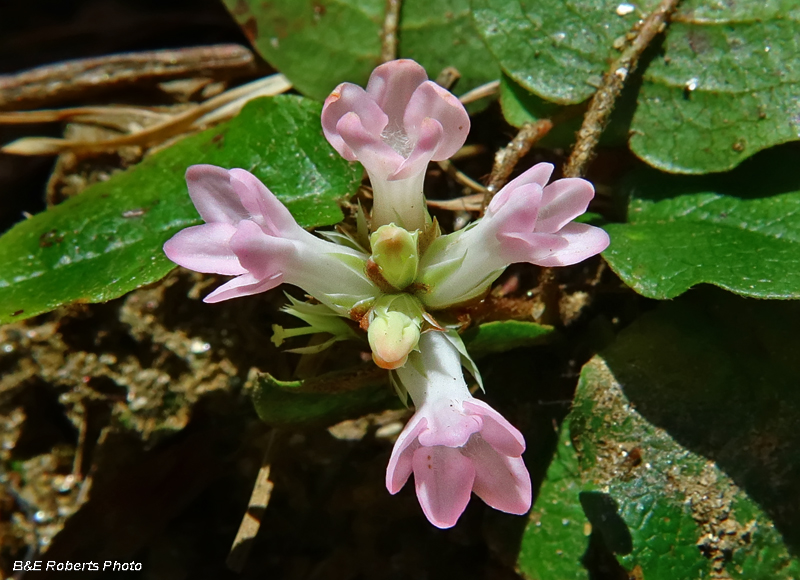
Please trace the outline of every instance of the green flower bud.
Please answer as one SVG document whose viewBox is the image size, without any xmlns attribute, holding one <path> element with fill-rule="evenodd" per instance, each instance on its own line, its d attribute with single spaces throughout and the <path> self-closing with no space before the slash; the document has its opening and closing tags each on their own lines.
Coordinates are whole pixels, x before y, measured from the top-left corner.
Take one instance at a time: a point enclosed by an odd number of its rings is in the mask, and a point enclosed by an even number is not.
<svg viewBox="0 0 800 580">
<path fill-rule="evenodd" d="M 379 298 L 370 314 L 370 320 L 368 330 L 368 339 L 375 363 L 382 368 L 389 369 L 395 369 L 404 365 L 410 352 L 417 348 L 424 313 L 418 300 L 407 294 L 383 295 Z"/>
<path fill-rule="evenodd" d="M 389 224 L 379 227 L 371 236 L 372 262 L 377 265 L 381 275 L 394 288 L 401 290 L 413 283 L 416 276 L 419 261 L 418 246 L 418 231 L 410 232 L 393 224 Z"/>
</svg>

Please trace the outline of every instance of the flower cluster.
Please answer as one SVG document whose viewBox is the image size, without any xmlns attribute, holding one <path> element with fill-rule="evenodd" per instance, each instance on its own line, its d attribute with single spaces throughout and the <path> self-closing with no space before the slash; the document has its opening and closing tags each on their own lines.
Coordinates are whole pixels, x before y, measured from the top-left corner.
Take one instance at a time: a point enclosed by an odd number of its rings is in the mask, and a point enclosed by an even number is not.
<svg viewBox="0 0 800 580">
<path fill-rule="evenodd" d="M 462 104 L 450 93 L 429 80 L 423 68 L 410 59 L 383 64 L 374 71 L 365 90 L 348 82 L 337 87 L 324 103 L 321 126 L 328 141 L 345 159 L 362 162 L 374 191 L 369 238 L 361 243 L 338 232 L 318 237 L 300 227 L 279 200 L 254 176 L 243 170 L 201 165 L 190 167 L 186 176 L 190 195 L 205 224 L 184 229 L 165 244 L 164 251 L 171 260 L 195 271 L 236 276 L 204 298 L 209 303 L 262 292 L 286 282 L 301 288 L 320 304 L 293 301 L 287 310 L 310 325 L 289 331 L 276 327 L 275 343 L 280 344 L 284 337 L 321 331 L 333 338 L 313 349 L 325 348 L 337 340 L 357 338 L 364 328 L 375 364 L 388 370 L 399 395 L 411 398 L 417 410 L 397 440 L 387 469 L 386 484 L 391 494 L 399 491 L 413 472 L 418 499 L 427 518 L 439 528 L 454 526 L 473 492 L 495 509 L 521 515 L 531 507 L 531 483 L 521 455 L 526 447 L 521 433 L 487 404 L 470 396 L 461 368 L 466 367 L 480 384 L 480 377 L 456 330 L 442 323 L 447 309 L 481 299 L 508 264 L 524 262 L 545 266 L 572 265 L 604 250 L 610 241 L 602 229 L 571 221 L 585 212 L 595 190 L 583 179 L 561 179 L 548 184 L 554 166 L 540 162 L 506 185 L 493 197 L 484 217 L 454 234 L 441 235 L 427 212 L 422 188 L 428 162 L 449 158 L 464 144 L 471 122 Z"/>
</svg>

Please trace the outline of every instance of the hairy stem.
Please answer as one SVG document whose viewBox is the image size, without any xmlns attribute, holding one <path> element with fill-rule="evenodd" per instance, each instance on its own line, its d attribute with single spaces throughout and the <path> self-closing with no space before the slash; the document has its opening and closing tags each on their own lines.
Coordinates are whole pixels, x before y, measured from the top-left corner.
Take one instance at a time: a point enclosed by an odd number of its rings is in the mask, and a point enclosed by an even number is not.
<svg viewBox="0 0 800 580">
<path fill-rule="evenodd" d="M 635 36 L 619 57 L 613 62 L 603 78 L 602 84 L 591 100 L 589 107 L 577 136 L 577 140 L 564 170 L 564 175 L 568 177 L 577 177 L 582 176 L 587 165 L 592 159 L 600 137 L 626 80 L 635 69 L 640 56 L 655 37 L 665 29 L 672 13 L 676 8 L 680 0 L 662 0 L 658 7 L 637 25 L 638 31 L 634 31 Z"/>
<path fill-rule="evenodd" d="M 401 0 L 386 0 L 385 15 L 382 33 L 381 62 L 385 63 L 396 59 L 398 51 L 398 34 L 397 34 L 399 22 L 401 5 Z"/>
</svg>

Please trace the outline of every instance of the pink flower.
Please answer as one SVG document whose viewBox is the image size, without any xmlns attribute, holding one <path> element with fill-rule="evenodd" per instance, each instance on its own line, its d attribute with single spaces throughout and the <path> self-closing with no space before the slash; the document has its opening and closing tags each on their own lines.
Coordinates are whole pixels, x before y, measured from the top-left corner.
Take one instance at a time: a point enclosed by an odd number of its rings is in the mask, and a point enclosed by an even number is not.
<svg viewBox="0 0 800 580">
<path fill-rule="evenodd" d="M 473 492 L 491 507 L 511 514 L 525 514 L 531 506 L 531 481 L 521 455 L 525 449 L 525 442 L 520 432 L 487 404 L 472 397 L 464 380 L 461 368 L 461 355 L 457 347 L 458 336 L 433 331 L 423 334 L 419 344 L 419 353 L 411 354 L 419 359 L 394 371 L 399 382 L 413 399 L 417 410 L 396 441 L 387 469 L 386 484 L 390 493 L 395 494 L 402 488 L 413 471 L 417 496 L 424 513 L 431 523 L 440 528 L 453 527 L 463 512 Z"/>
<path fill-rule="evenodd" d="M 300 227 L 285 206 L 253 175 L 242 169 L 229 170 L 209 165 L 194 165 L 187 170 L 186 177 L 190 197 L 206 224 L 187 228 L 179 232 L 164 244 L 164 252 L 174 263 L 199 272 L 237 276 L 212 292 L 203 301 L 212 303 L 266 291 L 286 282 L 298 286 L 343 316 L 358 303 L 371 299 L 380 292 L 363 272 L 367 256 L 355 250 L 320 239 Z"/>
<path fill-rule="evenodd" d="M 608 234 L 600 228 L 571 221 L 585 212 L 595 192 L 590 182 L 579 178 L 559 179 L 547 186 L 554 165 L 541 162 L 507 184 L 491 201 L 484 217 L 465 229 L 440 237 L 432 243 L 420 261 L 419 269 L 422 274 L 418 279 L 427 290 L 418 296 L 425 306 L 434 309 L 443 308 L 480 297 L 509 264 L 524 262 L 545 266 L 563 266 L 575 264 L 604 250 L 609 244 Z"/>
<path fill-rule="evenodd" d="M 414 61 L 404 59 L 383 64 L 373 71 L 366 89 L 350 83 L 340 84 L 325 101 L 322 114 L 322 125 L 325 136 L 337 151 L 346 159 L 361 162 L 369 174 L 374 192 L 373 229 L 393 222 L 411 231 L 424 228 L 427 214 L 422 189 L 426 167 L 431 160 L 445 160 L 454 154 L 463 144 L 469 131 L 470 121 L 467 112 L 456 97 L 435 83 L 428 80 L 425 70 Z"/>
</svg>

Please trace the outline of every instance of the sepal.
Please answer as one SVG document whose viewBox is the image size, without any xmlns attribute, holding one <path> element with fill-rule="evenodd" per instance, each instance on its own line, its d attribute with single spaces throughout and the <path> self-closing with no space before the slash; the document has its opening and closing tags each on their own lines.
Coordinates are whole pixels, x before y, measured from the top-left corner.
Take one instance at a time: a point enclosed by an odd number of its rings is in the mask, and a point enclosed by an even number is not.
<svg viewBox="0 0 800 580">
<path fill-rule="evenodd" d="M 334 311 L 323 304 L 314 304 L 300 301 L 287 294 L 290 304 L 282 308 L 283 311 L 296 317 L 307 323 L 309 326 L 286 329 L 275 323 L 272 327 L 273 331 L 272 342 L 276 347 L 280 347 L 287 338 L 320 333 L 326 333 L 332 335 L 330 339 L 319 345 L 289 349 L 287 351 L 301 354 L 321 352 L 336 342 L 346 340 L 360 340 L 361 336 L 342 318 Z"/>
<path fill-rule="evenodd" d="M 399 291 L 413 283 L 416 277 L 419 260 L 418 245 L 419 231 L 410 232 L 391 223 L 378 228 L 370 237 L 372 252 L 371 259 L 377 266 L 382 276 L 388 283 Z"/>
</svg>

